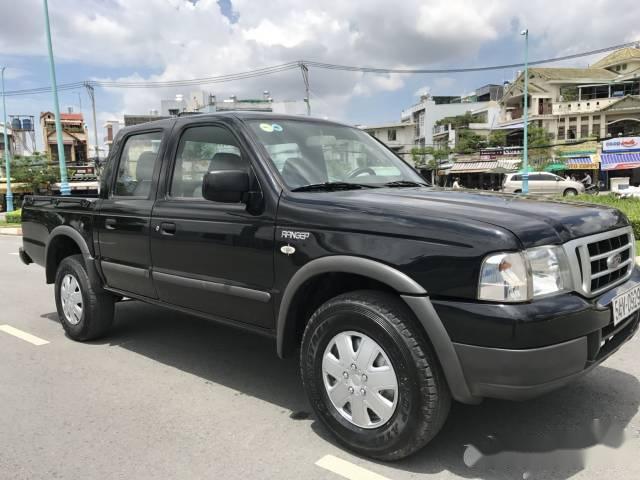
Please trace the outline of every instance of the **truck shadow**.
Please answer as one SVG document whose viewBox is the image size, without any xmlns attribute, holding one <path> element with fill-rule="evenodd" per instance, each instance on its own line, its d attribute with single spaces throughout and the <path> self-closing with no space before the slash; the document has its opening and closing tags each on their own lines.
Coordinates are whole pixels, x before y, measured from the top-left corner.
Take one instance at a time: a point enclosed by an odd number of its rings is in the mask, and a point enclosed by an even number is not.
<svg viewBox="0 0 640 480">
<path fill-rule="evenodd" d="M 499 479 L 538 478 L 567 479 L 590 466 L 592 459 L 585 454 L 585 450 L 598 445 L 621 451 L 628 447 L 624 437 L 638 436 L 640 432 L 624 432 L 640 408 L 640 381 L 634 376 L 618 370 L 601 366 L 576 383 L 545 397 L 522 403 L 488 400 L 477 406 L 454 404 L 447 423 L 432 443 L 412 457 L 399 462 L 384 464 L 386 468 L 403 472 L 434 474 L 448 471 L 465 478 Z M 108 338 L 95 343 L 115 345 L 202 378 L 208 382 L 219 384 L 291 411 L 291 421 L 313 417 L 299 378 L 297 358 L 281 360 L 276 356 L 274 341 L 190 316 L 138 302 L 125 302 L 117 305 L 115 326 Z M 328 443 L 336 444 L 333 438 L 320 422 L 314 419 L 312 429 Z M 42 316 L 58 322 L 56 313 Z M 634 459 L 633 452 L 629 452 L 629 458 Z"/>
</svg>

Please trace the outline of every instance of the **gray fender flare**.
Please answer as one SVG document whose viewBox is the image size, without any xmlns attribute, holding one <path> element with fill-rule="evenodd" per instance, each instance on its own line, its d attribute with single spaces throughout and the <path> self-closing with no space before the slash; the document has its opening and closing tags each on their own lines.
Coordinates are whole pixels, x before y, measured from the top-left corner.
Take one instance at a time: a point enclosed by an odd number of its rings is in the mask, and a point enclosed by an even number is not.
<svg viewBox="0 0 640 480">
<path fill-rule="evenodd" d="M 365 258 L 339 255 L 320 258 L 307 263 L 294 274 L 285 289 L 278 313 L 276 329 L 278 356 L 283 357 L 285 350 L 285 343 L 292 326 L 289 322 L 295 323 L 295 319 L 288 318 L 288 313 L 295 294 L 306 281 L 315 276 L 325 273 L 350 273 L 365 276 L 387 285 L 397 292 L 415 314 L 430 340 L 443 370 L 453 397 L 458 401 L 465 403 L 479 403 L 480 399 L 472 395 L 467 384 L 459 359 L 449 336 L 423 287 L 405 274 L 385 264 Z"/>
<path fill-rule="evenodd" d="M 95 264 L 95 260 L 89 249 L 86 241 L 78 231 L 67 225 L 61 225 L 54 228 L 50 233 L 45 246 L 45 264 L 47 283 L 54 283 L 56 271 L 50 271 L 49 260 L 50 248 L 56 238 L 61 236 L 69 238 L 75 242 L 80 250 L 83 257 L 87 273 L 93 287 L 99 290 L 104 286 Z"/>
</svg>

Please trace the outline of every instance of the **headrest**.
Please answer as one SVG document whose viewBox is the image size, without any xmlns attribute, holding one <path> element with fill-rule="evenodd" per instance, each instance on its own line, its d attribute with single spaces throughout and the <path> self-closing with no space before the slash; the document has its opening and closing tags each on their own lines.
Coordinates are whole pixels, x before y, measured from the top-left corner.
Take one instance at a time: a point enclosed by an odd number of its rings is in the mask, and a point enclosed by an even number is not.
<svg viewBox="0 0 640 480">
<path fill-rule="evenodd" d="M 238 154 L 225 152 L 218 152 L 213 157 L 209 165 L 209 171 L 218 170 L 248 170 L 249 166 L 248 162 Z"/>
<path fill-rule="evenodd" d="M 157 157 L 157 153 L 149 151 L 145 151 L 138 157 L 136 169 L 136 179 L 139 181 L 146 180 L 150 180 L 152 176 L 156 157 Z"/>
</svg>

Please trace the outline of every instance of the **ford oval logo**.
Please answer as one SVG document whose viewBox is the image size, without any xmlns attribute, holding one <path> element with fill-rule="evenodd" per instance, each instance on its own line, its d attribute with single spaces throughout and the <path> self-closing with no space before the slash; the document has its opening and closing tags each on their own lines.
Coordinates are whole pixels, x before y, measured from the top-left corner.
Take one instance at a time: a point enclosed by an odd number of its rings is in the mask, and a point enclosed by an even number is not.
<svg viewBox="0 0 640 480">
<path fill-rule="evenodd" d="M 618 267 L 622 262 L 622 258 L 620 254 L 618 253 L 616 254 L 611 256 L 607 258 L 606 264 L 608 269 L 614 269 Z"/>
</svg>

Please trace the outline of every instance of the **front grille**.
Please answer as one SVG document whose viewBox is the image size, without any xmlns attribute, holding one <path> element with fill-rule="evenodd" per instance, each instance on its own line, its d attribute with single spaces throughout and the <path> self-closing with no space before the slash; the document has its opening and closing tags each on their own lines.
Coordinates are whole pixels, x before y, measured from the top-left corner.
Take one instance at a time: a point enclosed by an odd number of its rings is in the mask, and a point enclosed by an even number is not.
<svg viewBox="0 0 640 480">
<path fill-rule="evenodd" d="M 567 253 L 576 261 L 571 263 L 578 266 L 573 273 L 574 279 L 579 291 L 588 296 L 594 296 L 616 285 L 621 283 L 629 277 L 633 268 L 635 257 L 635 241 L 631 228 L 627 227 L 609 232 L 593 235 L 568 242 L 565 246 Z"/>
</svg>

